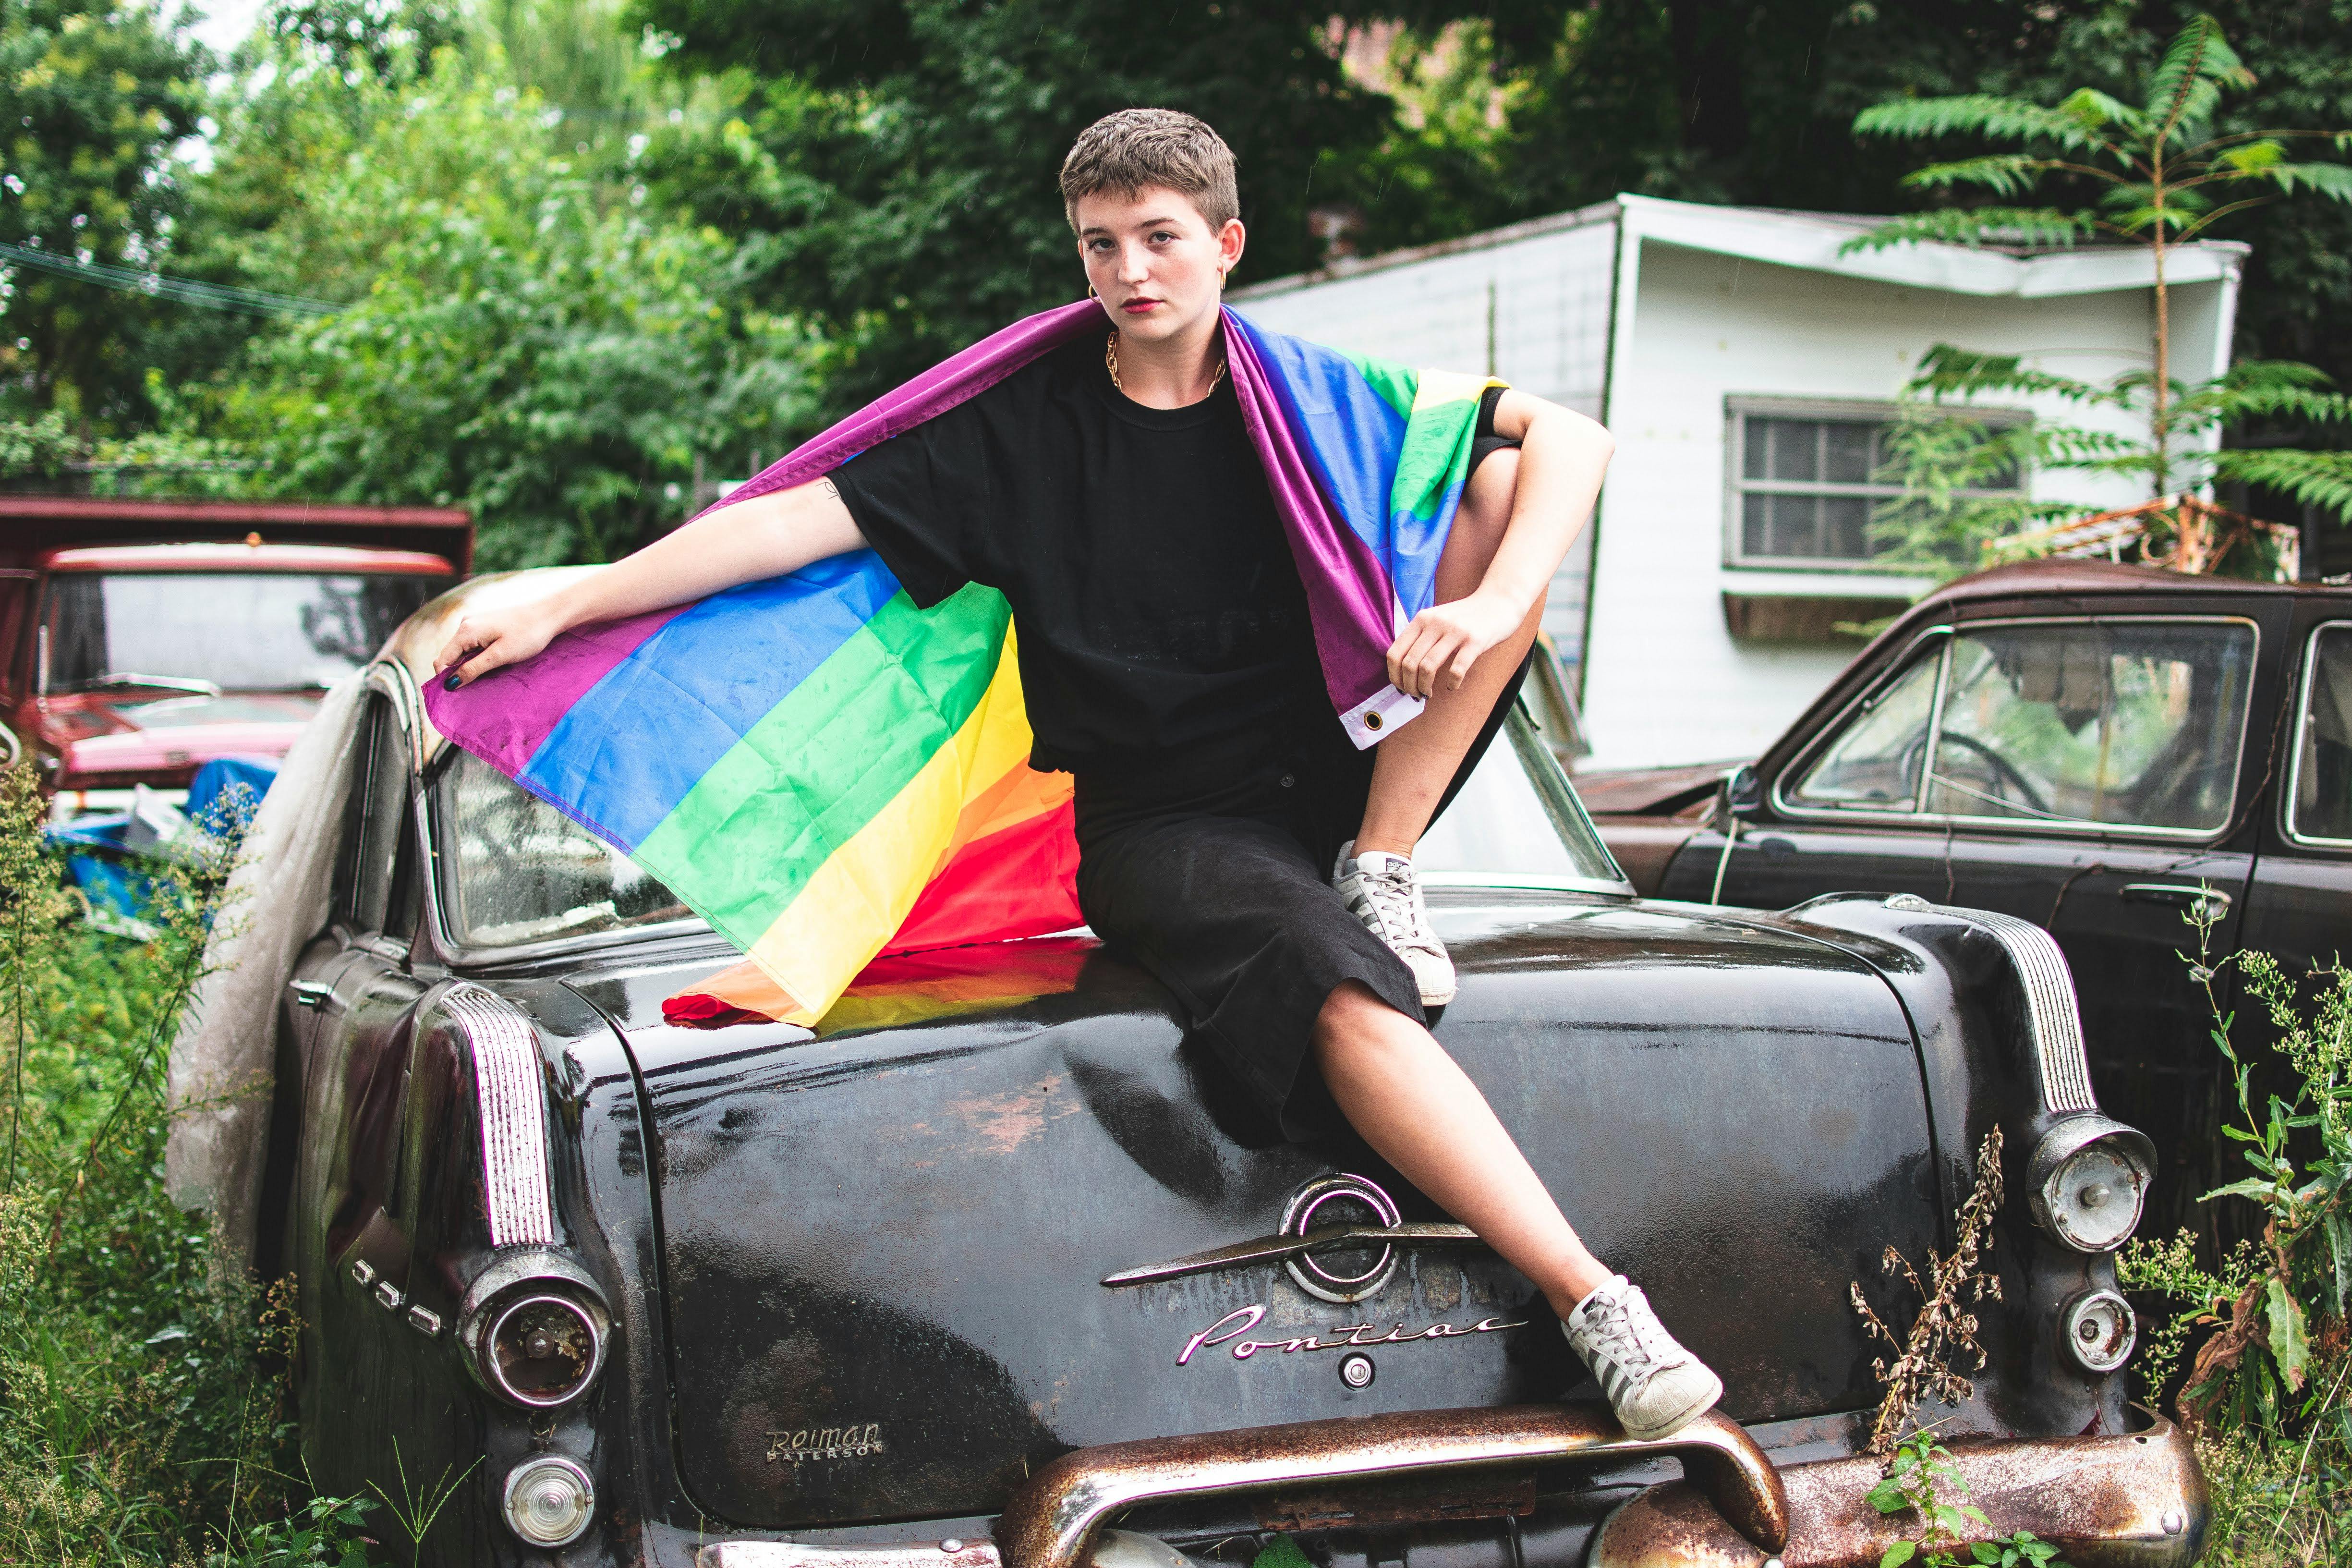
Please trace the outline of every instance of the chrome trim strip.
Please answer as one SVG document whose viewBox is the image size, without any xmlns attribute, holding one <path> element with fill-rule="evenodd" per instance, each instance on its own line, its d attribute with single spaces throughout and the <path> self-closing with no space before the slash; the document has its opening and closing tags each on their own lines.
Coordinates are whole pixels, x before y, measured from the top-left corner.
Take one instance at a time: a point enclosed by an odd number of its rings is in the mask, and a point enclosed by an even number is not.
<svg viewBox="0 0 2352 1568">
<path fill-rule="evenodd" d="M 1934 904 L 1915 895 L 1900 894 L 1886 899 L 1885 907 L 1932 912 L 1980 927 L 2004 948 L 2026 993 L 2031 1037 L 2044 1110 L 2060 1115 L 2097 1110 L 2089 1078 L 2075 992 L 2064 955 L 2051 933 L 2039 926 L 2010 915 L 1978 909 Z"/>
<path fill-rule="evenodd" d="M 1296 1258 L 1327 1251 L 1399 1244 L 1423 1246 L 1484 1246 L 1480 1237 L 1467 1226 L 1450 1223 L 1411 1222 L 1391 1226 L 1336 1225 L 1318 1227 L 1302 1235 L 1275 1234 L 1154 1264 L 1123 1269 L 1103 1278 L 1102 1286 L 1116 1289 Z"/>
<path fill-rule="evenodd" d="M 1857 823 L 1868 826 L 1955 827 L 2026 833 L 2065 833 L 2104 839 L 2208 844 L 2219 841 L 2236 820 L 2237 790 L 2244 777 L 2246 742 L 2253 709 L 2252 698 L 2262 658 L 2262 628 L 2256 621 L 2236 616 L 2097 615 L 2084 616 L 2019 616 L 1958 621 L 1925 629 L 1879 679 L 1870 683 L 1774 778 L 1767 798 L 1777 817 L 1794 823 Z M 2209 830 L 2103 823 L 2079 819 L 2042 822 L 2014 816 L 1976 816 L 1948 813 L 1879 811 L 1793 805 L 1786 798 L 1783 784 L 1810 764 L 1847 722 L 1857 707 L 1880 692 L 1908 668 L 1909 658 L 1926 638 L 1990 627 L 2061 624 L 2239 625 L 2253 632 L 2247 700 L 2242 718 L 2230 795 L 2231 809 L 2221 827 Z M 1939 731 L 1947 672 L 1939 675 L 1935 721 Z M 1927 763 L 1934 762 L 1932 745 Z"/>
<path fill-rule="evenodd" d="M 520 1244 L 552 1245 L 555 1240 L 541 1068 L 534 1032 L 527 1020 L 507 1002 L 481 986 L 460 983 L 443 994 L 439 1005 L 466 1036 L 470 1047 L 481 1126 L 485 1198 L 492 1247 L 500 1247 Z"/>
<path fill-rule="evenodd" d="M 2305 738 L 2311 717 L 2312 690 L 2317 665 L 2320 637 L 2331 632 L 2352 632 L 2352 620 L 2334 620 L 2315 626 L 2306 642 L 2303 668 L 2295 688 L 2296 719 L 2290 739 L 2289 768 L 2281 805 L 2281 827 L 2284 837 L 2300 846 L 2330 849 L 2352 849 L 2352 838 L 2336 838 L 2302 833 L 2295 825 L 2295 810 L 2299 800 Z"/>
</svg>

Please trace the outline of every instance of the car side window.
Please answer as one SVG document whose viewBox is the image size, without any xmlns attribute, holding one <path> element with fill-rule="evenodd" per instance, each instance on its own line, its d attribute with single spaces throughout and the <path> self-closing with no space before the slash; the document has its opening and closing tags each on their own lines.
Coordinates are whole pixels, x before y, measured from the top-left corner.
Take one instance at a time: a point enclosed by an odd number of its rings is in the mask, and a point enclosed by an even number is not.
<svg viewBox="0 0 2352 1568">
<path fill-rule="evenodd" d="M 1990 626 L 1956 631 L 1945 664 L 1945 689 L 1930 756 L 1926 811 L 1941 816 L 2011 821 L 2109 825 L 2200 832 L 2218 831 L 2229 819 L 2254 667 L 2255 632 L 2245 623 L 2118 620 Z"/>
<path fill-rule="evenodd" d="M 1868 700 L 1804 774 L 1790 797 L 1798 805 L 1888 812 L 1916 811 L 1941 657 L 1939 647 L 1927 650 L 1907 670 Z"/>
<path fill-rule="evenodd" d="M 2312 639 L 2305 673 L 2288 831 L 2299 837 L 2352 844 L 2352 624 L 2320 627 Z"/>
<path fill-rule="evenodd" d="M 339 856 L 334 904 L 337 919 L 356 932 L 405 934 L 412 898 L 394 900 L 394 882 L 414 883 L 413 872 L 404 877 L 402 862 L 414 854 L 407 843 L 409 758 L 407 738 L 391 700 L 372 691 L 360 731 L 360 746 Z"/>
</svg>

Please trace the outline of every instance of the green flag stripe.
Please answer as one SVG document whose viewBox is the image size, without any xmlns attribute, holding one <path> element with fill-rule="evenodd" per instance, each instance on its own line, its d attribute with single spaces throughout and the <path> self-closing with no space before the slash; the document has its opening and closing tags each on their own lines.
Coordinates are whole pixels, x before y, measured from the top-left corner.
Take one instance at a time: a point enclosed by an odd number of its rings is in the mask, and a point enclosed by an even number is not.
<svg viewBox="0 0 2352 1568">
<path fill-rule="evenodd" d="M 970 584 L 943 604 L 923 612 L 901 591 L 729 750 L 640 845 L 635 858 L 732 942 L 748 951 L 825 861 L 895 798 L 970 717 L 992 681 L 1010 616 L 1003 597 L 992 589 Z M 726 847 L 761 845 L 755 860 Z"/>
</svg>

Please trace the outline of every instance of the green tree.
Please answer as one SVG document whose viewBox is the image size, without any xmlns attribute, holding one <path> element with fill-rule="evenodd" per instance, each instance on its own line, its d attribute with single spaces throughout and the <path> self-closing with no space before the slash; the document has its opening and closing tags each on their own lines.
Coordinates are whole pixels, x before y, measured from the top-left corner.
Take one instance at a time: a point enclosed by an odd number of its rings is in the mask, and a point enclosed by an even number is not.
<svg viewBox="0 0 2352 1568">
<path fill-rule="evenodd" d="M 82 430 L 142 416 L 145 365 L 137 346 L 142 329 L 169 308 L 58 272 L 79 262 L 149 267 L 168 255 L 185 181 L 173 148 L 198 129 L 208 57 L 144 0 L 81 8 L 61 0 L 0 0 L 0 241 L 16 249 L 6 257 L 10 280 L 0 311 L 0 363 L 16 401 L 35 410 L 58 409 Z M 57 258 L 46 269 L 27 253 Z"/>
<path fill-rule="evenodd" d="M 2352 135 L 2301 130 L 2220 130 L 2215 118 L 2225 93 L 2252 86 L 2252 77 L 2210 16 L 2198 15 L 2178 30 L 2129 102 L 2095 86 L 2078 86 L 2052 103 L 1995 94 L 1899 99 L 1867 109 L 1854 121 L 1858 136 L 1916 140 L 1966 138 L 2007 144 L 2004 150 L 1929 163 L 1905 177 L 1907 187 L 1949 199 L 1958 193 L 1991 199 L 1906 214 L 1848 245 L 1849 251 L 1920 242 L 2065 244 L 2096 235 L 2147 247 L 2154 268 L 2151 365 L 2100 383 L 2042 372 L 2014 355 L 1988 355 L 1940 344 L 1907 390 L 1937 406 L 1907 418 L 1896 437 L 1897 466 L 1909 493 L 1879 520 L 1904 554 L 1938 556 L 1953 566 L 1974 564 L 1969 550 L 2028 518 L 2048 521 L 2090 509 L 1962 498 L 1958 491 L 1991 473 L 2027 467 L 2131 477 L 2155 500 L 2189 497 L 2218 480 L 2261 486 L 2352 516 L 2352 453 L 2214 446 L 2218 434 L 2256 419 L 2282 417 L 2325 425 L 2352 421 L 2352 401 L 2327 388 L 2325 374 L 2302 363 L 2250 360 L 2190 386 L 2173 380 L 2168 254 L 2232 216 L 2300 191 L 2352 203 L 2352 167 L 2291 157 L 2290 144 L 2315 137 L 2343 148 Z M 2123 410 L 2139 436 L 2058 422 L 2003 426 L 1940 406 L 2005 393 L 2053 397 L 2084 409 Z M 2154 518 L 2158 548 L 2187 524 L 2176 507 Z"/>
<path fill-rule="evenodd" d="M 1024 313 L 1076 298 L 1084 285 L 1055 184 L 1060 163 L 1076 132 L 1101 113 L 1140 103 L 1199 113 L 1235 148 L 1251 242 L 1242 279 L 1278 277 L 1318 259 L 1307 216 L 1319 202 L 1352 197 L 1351 177 L 1390 123 L 1387 100 L 1349 83 L 1328 45 L 1329 4 L 1171 0 L 1144 16 L 1113 0 L 638 0 L 630 16 L 656 30 L 671 71 L 710 73 L 729 100 L 729 113 L 657 137 L 650 153 L 656 196 L 738 239 L 748 284 L 769 308 L 820 324 L 827 335 L 825 407 L 836 413 Z"/>
<path fill-rule="evenodd" d="M 752 448 L 780 451 L 785 428 L 804 421 L 798 379 L 805 337 L 794 322 L 738 305 L 730 247 L 718 234 L 654 214 L 640 187 L 613 189 L 550 144 L 545 104 L 443 52 L 430 75 L 405 85 L 364 82 L 341 89 L 372 96 L 342 155 L 308 171 L 294 212 L 278 223 L 275 264 L 301 278 L 365 279 L 345 310 L 257 338 L 244 370 L 215 391 L 203 410 L 204 427 L 238 441 L 262 463 L 268 489 L 324 499 L 468 505 L 483 524 L 479 560 L 488 568 L 610 558 L 686 515 L 699 459 L 740 468 Z M 285 115 L 324 148 L 336 142 L 320 118 L 354 119 L 337 102 Z"/>
</svg>

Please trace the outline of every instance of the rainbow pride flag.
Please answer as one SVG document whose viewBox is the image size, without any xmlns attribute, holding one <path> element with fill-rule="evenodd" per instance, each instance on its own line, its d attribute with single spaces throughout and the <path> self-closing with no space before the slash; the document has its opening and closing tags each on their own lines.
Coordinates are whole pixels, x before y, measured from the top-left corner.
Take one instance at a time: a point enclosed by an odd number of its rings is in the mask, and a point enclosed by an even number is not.
<svg viewBox="0 0 2352 1568">
<path fill-rule="evenodd" d="M 971 584 L 928 611 L 918 609 L 876 554 L 861 550 L 668 610 L 574 630 L 531 659 L 425 698 L 437 730 L 627 855 L 744 952 L 751 966 L 713 1002 L 814 1026 L 876 958 L 1055 931 L 1079 925 L 1069 776 L 1032 773 L 1010 609 L 994 590 Z M 1490 380 L 1363 360 L 1259 328 L 1229 309 L 1223 318 L 1230 376 L 1307 593 L 1318 654 L 1335 710 L 1360 747 L 1374 743 L 1422 707 L 1386 682 L 1384 655 L 1397 630 L 1433 601 L 1435 572 L 1467 474 L 1478 399 Z M 984 390 L 1074 336 L 1108 330 L 1100 307 L 1088 300 L 1021 321 L 929 371 L 793 452 L 710 510 L 805 482 Z"/>
</svg>

